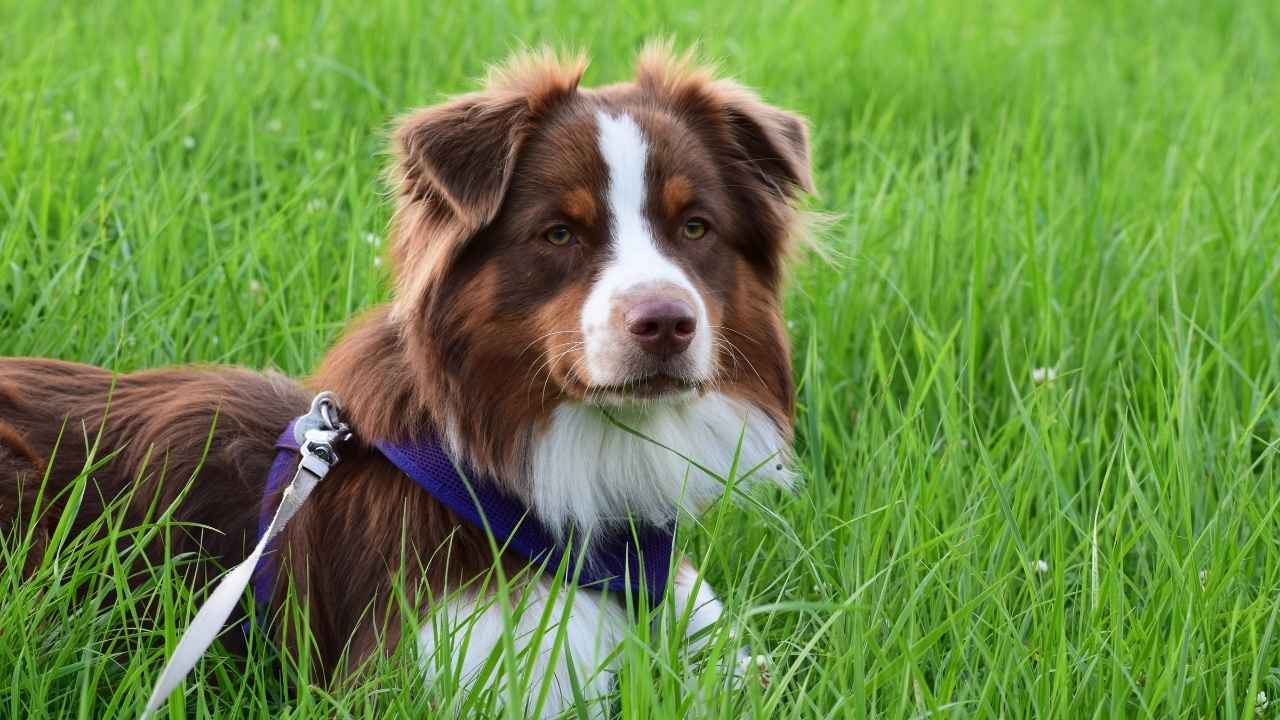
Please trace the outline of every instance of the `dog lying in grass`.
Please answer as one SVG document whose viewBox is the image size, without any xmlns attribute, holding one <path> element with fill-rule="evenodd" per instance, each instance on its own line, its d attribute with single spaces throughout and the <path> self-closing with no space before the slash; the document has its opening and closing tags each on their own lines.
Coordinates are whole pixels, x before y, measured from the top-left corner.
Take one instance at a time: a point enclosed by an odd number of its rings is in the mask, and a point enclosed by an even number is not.
<svg viewBox="0 0 1280 720">
<path fill-rule="evenodd" d="M 312 376 L 302 381 L 229 367 L 186 367 L 125 374 L 68 362 L 31 358 L 0 359 L 0 527 L 35 522 L 38 540 L 60 513 L 60 491 L 82 471 L 88 450 L 76 435 L 85 427 L 116 453 L 93 471 L 76 516 L 81 525 L 124 496 L 133 521 L 177 502 L 174 519 L 217 531 L 174 533 L 171 552 L 195 550 L 224 567 L 242 559 L 281 494 L 266 485 L 281 433 L 320 389 L 335 392 L 354 434 L 341 459 L 279 539 L 262 602 L 277 610 L 287 588 L 308 608 L 309 636 L 328 674 L 344 674 L 400 640 L 392 577 L 406 577 L 424 614 L 443 601 L 446 621 L 426 623 L 415 640 L 427 656 L 441 646 L 441 633 L 469 627 L 465 653 L 451 659 L 465 681 L 479 676 L 508 624 L 549 690 L 537 713 L 554 716 L 574 703 L 574 684 L 591 697 L 609 693 L 613 650 L 636 615 L 667 599 L 687 617 L 691 637 L 720 620 L 721 605 L 689 562 L 628 545 L 640 529 L 667 541 L 680 515 L 696 515 L 724 493 L 726 479 L 787 485 L 793 387 L 780 301 L 784 258 L 803 230 L 796 200 L 811 187 L 808 132 L 801 118 L 763 103 L 754 93 L 660 47 L 641 54 L 634 81 L 593 89 L 578 87 L 584 61 L 526 53 L 491 71 L 483 89 L 406 115 L 393 133 L 395 213 L 388 245 L 395 276 L 394 300 L 355 319 Z M 546 538 L 553 559 L 511 547 L 416 483 L 386 447 L 437 447 L 490 496 L 519 507 Z M 624 590 L 582 583 L 565 593 L 550 567 L 572 581 L 609 547 L 621 547 L 650 568 L 612 567 Z M 515 618 L 493 605 L 495 564 L 516 580 L 503 586 Z M 563 650 L 538 636 L 550 608 Z M 423 661 L 428 681 L 439 663 Z"/>
</svg>

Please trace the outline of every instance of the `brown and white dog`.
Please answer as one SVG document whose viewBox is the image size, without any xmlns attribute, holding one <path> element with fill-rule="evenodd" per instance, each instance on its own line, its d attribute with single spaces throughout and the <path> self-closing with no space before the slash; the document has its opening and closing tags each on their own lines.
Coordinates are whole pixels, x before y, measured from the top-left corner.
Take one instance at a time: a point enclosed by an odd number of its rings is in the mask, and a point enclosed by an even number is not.
<svg viewBox="0 0 1280 720">
<path fill-rule="evenodd" d="M 455 457 L 502 482 L 553 530 L 586 538 L 631 519 L 659 524 L 701 511 L 724 491 L 721 482 L 691 466 L 682 454 L 724 477 L 736 457 L 765 481 L 790 482 L 782 461 L 791 435 L 793 386 L 780 304 L 784 256 L 802 230 L 794 201 L 812 186 L 806 124 L 741 87 L 659 47 L 641 54 L 634 81 L 589 90 L 578 87 L 584 61 L 528 52 L 491 72 L 484 89 L 404 116 L 394 134 L 393 180 L 396 204 L 389 246 L 395 277 L 395 299 L 356 321 L 303 383 L 239 368 L 192 367 L 125 374 L 55 360 L 0 359 L 0 529 L 16 523 L 48 471 L 47 497 L 79 475 L 87 457 L 83 431 L 119 453 L 93 473 L 78 516 L 82 524 L 130 491 L 129 517 L 141 521 L 157 497 L 162 508 L 174 501 L 209 451 L 174 517 L 218 531 L 175 537 L 176 550 L 199 550 L 225 566 L 238 562 L 252 545 L 275 438 L 319 388 L 336 392 L 359 439 L 283 534 L 277 589 L 290 585 L 309 609 L 310 635 L 330 673 L 343 673 L 399 640 L 391 580 L 400 572 L 427 597 L 442 598 L 493 566 L 488 540 L 401 474 L 366 441 L 402 441 L 435 431 Z M 615 599 L 580 589 L 567 610 L 567 660 L 541 663 L 553 687 L 544 713 L 555 714 L 573 702 L 564 665 L 570 661 L 587 689 L 610 689 L 609 654 L 633 619 Z M 453 595 L 445 615 L 475 623 L 462 665 L 463 678 L 480 667 L 498 644 L 503 613 L 466 589 Z M 721 606 L 685 560 L 671 589 L 677 607 L 692 608 L 691 634 L 717 621 Z M 531 580 L 516 637 L 527 643 L 552 593 L 547 578 Z M 432 622 L 416 638 L 425 653 L 438 647 L 440 622 Z M 662 445 L 619 429 L 610 416 Z M 500 562 L 518 570 L 520 558 L 507 555 Z"/>
</svg>

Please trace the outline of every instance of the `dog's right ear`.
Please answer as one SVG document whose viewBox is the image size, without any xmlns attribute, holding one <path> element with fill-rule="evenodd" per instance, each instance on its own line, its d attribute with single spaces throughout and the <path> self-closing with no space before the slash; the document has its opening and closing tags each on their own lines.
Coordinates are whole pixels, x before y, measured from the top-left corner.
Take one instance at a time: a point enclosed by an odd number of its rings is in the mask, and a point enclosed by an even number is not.
<svg viewBox="0 0 1280 720">
<path fill-rule="evenodd" d="M 521 147 L 542 114 L 575 92 L 586 62 L 580 57 L 562 59 L 546 50 L 519 54 L 505 64 L 490 71 L 485 90 L 459 97 L 445 103 L 413 112 L 400 121 L 393 137 L 399 191 L 403 201 L 443 205 L 469 230 L 480 229 L 496 216 L 508 187 Z"/>
<path fill-rule="evenodd" d="M 518 151 L 529 124 L 525 104 L 521 98 L 497 98 L 484 93 L 476 93 L 412 113 L 401 122 L 394 136 L 401 193 L 410 201 L 444 205 L 465 225 L 473 229 L 483 226 L 496 215 L 510 178 Z"/>
</svg>

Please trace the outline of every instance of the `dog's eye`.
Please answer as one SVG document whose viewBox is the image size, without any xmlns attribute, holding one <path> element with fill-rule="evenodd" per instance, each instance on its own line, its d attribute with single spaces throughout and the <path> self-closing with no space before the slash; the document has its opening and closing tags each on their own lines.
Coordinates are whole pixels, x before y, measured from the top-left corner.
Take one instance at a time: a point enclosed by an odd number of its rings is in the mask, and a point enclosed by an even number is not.
<svg viewBox="0 0 1280 720">
<path fill-rule="evenodd" d="M 703 237 L 707 231 L 707 226 L 706 222 L 698 218 L 694 218 L 685 223 L 682 230 L 685 238 L 691 240 L 697 240 Z"/>
<path fill-rule="evenodd" d="M 557 225 L 547 230 L 543 237 L 554 246 L 565 246 L 571 243 L 575 237 L 572 232 L 566 225 Z"/>
</svg>

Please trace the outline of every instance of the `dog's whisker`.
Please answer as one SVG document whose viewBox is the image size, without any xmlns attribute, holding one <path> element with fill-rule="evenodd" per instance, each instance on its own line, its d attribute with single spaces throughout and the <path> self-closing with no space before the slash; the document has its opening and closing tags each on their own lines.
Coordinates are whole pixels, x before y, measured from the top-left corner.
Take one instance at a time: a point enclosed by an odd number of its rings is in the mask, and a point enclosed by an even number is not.
<svg viewBox="0 0 1280 720">
<path fill-rule="evenodd" d="M 734 333 L 740 336 L 744 339 L 753 344 L 759 344 L 758 340 L 730 326 L 721 324 L 712 326 L 715 329 Z"/>
<path fill-rule="evenodd" d="M 552 375 L 549 370 L 550 366 L 566 355 L 581 349 L 584 343 L 573 343 L 571 347 L 558 355 L 547 363 L 548 371 L 544 375 L 544 383 L 539 396 L 545 401 L 547 389 Z"/>
<path fill-rule="evenodd" d="M 548 332 L 534 339 L 517 354 L 517 358 L 523 356 L 531 347 L 544 340 L 555 335 L 564 334 L 570 334 L 579 333 L 580 331 L 576 329 L 570 329 L 568 330 L 558 330 Z"/>
<path fill-rule="evenodd" d="M 567 343 L 546 350 L 540 355 L 541 361 L 532 370 L 528 372 L 530 385 L 536 380 L 536 376 L 544 370 L 548 368 L 565 355 L 571 353 L 584 347 L 584 343 L 579 341 L 575 342 Z M 557 353 L 553 357 L 551 353 Z"/>
<path fill-rule="evenodd" d="M 735 357 L 740 357 L 762 385 L 766 384 L 763 378 L 756 369 L 753 364 L 743 351 L 727 338 L 722 338 Z"/>
</svg>

